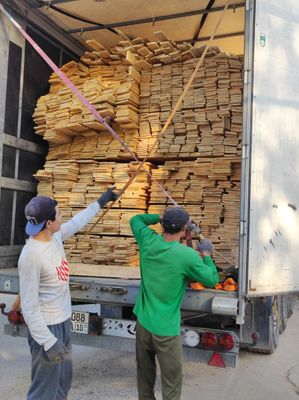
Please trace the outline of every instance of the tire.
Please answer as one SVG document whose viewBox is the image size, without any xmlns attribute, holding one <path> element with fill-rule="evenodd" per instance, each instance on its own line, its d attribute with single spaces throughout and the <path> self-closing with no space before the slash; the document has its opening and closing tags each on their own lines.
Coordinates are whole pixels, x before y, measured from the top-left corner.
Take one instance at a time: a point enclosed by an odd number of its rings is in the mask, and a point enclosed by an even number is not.
<svg viewBox="0 0 299 400">
<path fill-rule="evenodd" d="M 278 345 L 279 339 L 279 331 L 280 325 L 279 320 L 278 301 L 279 300 L 275 297 L 273 301 L 271 314 L 268 318 L 269 322 L 268 323 L 268 342 L 266 346 L 262 348 L 254 347 L 248 348 L 249 351 L 255 353 L 269 354 L 273 354 Z"/>
<path fill-rule="evenodd" d="M 291 293 L 290 295 L 287 295 L 287 318 L 290 318 L 291 317 L 293 313 L 294 303 L 294 297 Z"/>
<path fill-rule="evenodd" d="M 287 295 L 282 295 L 278 297 L 278 301 L 279 319 L 279 333 L 282 334 L 286 328 L 287 324 Z"/>
</svg>

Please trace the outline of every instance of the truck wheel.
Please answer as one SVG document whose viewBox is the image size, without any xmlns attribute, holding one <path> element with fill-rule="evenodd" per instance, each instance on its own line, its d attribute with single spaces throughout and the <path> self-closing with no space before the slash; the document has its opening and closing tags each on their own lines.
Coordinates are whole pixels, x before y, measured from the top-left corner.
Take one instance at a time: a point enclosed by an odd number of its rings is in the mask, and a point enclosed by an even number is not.
<svg viewBox="0 0 299 400">
<path fill-rule="evenodd" d="M 287 295 L 287 318 L 290 318 L 291 317 L 293 313 L 294 301 L 294 297 L 291 293 L 290 295 Z"/>
<path fill-rule="evenodd" d="M 287 295 L 282 295 L 278 297 L 278 301 L 279 319 L 279 332 L 280 334 L 283 333 L 286 328 L 287 324 Z"/>
<path fill-rule="evenodd" d="M 279 321 L 278 300 L 276 296 L 273 301 L 272 306 L 271 314 L 268 318 L 268 323 L 265 327 L 268 331 L 265 336 L 267 337 L 268 335 L 267 342 L 263 344 L 263 348 L 254 347 L 248 348 L 249 352 L 268 354 L 272 354 L 275 350 L 278 345 L 279 339 L 279 328 L 280 326 Z"/>
</svg>

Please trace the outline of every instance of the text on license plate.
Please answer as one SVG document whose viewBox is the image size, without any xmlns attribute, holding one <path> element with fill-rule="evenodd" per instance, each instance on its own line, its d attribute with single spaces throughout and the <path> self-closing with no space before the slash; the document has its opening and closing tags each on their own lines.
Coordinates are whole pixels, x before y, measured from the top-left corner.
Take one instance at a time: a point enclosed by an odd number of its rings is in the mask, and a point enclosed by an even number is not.
<svg viewBox="0 0 299 400">
<path fill-rule="evenodd" d="M 72 326 L 72 332 L 88 334 L 89 322 L 89 313 L 85 312 L 74 312 L 73 310 L 71 318 Z"/>
</svg>

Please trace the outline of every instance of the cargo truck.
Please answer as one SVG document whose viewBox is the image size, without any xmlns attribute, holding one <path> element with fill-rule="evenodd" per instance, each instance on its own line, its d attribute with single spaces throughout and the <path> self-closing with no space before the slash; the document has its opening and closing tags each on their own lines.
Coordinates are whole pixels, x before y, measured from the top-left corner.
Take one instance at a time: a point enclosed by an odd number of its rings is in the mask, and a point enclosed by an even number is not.
<svg viewBox="0 0 299 400">
<path fill-rule="evenodd" d="M 255 352 L 272 353 L 278 345 L 279 335 L 286 327 L 288 317 L 292 314 L 293 296 L 299 289 L 299 273 L 297 269 L 299 241 L 299 186 L 297 182 L 299 171 L 298 157 L 299 137 L 296 131 L 299 125 L 299 117 L 297 96 L 299 89 L 299 47 L 297 36 L 299 25 L 299 6 L 297 0 L 286 0 L 281 4 L 274 0 L 247 0 L 234 6 L 242 11 L 244 18 L 244 33 L 228 32 L 217 36 L 220 46 L 235 36 L 240 36 L 244 44 L 244 58 L 242 160 L 239 238 L 238 292 L 223 292 L 214 290 L 194 291 L 188 288 L 182 306 L 182 341 L 186 357 L 220 366 L 235 366 L 240 348 L 247 348 Z M 44 142 L 34 133 L 32 115 L 38 98 L 47 92 L 50 69 L 4 15 L 0 15 L 0 91 L 0 177 L 1 187 L 0 228 L 0 292 L 16 295 L 19 291 L 17 260 L 24 242 L 24 206 L 36 192 L 36 183 L 32 175 L 42 166 L 47 149 Z M 97 347 L 108 347 L 117 350 L 134 350 L 135 324 L 132 312 L 139 286 L 139 280 L 110 277 L 89 277 L 71 276 L 70 281 L 71 296 L 74 307 L 73 320 L 73 343 Z M 9 2 L 3 1 L 3 5 L 22 25 L 30 35 L 59 66 L 78 57 L 84 52 L 83 45 L 38 11 L 42 2 L 32 1 Z M 26 335 L 26 325 L 5 325 L 5 334 Z M 91 304 L 101 304 L 101 314 L 92 312 Z M 80 312 L 76 307 L 80 303 Z"/>
</svg>

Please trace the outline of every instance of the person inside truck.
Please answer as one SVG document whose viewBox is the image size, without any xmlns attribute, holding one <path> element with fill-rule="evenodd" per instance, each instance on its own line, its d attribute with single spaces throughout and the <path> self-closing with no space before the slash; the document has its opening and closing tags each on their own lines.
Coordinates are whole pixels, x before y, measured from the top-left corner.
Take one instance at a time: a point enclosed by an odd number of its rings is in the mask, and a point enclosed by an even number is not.
<svg viewBox="0 0 299 400">
<path fill-rule="evenodd" d="M 163 400 L 179 400 L 181 396 L 182 382 L 182 350 L 180 334 L 180 309 L 188 279 L 198 281 L 209 287 L 214 287 L 218 281 L 218 276 L 216 267 L 211 257 L 212 245 L 210 241 L 204 240 L 198 244 L 199 255 L 197 251 L 180 243 L 185 231 L 185 227 L 189 220 L 189 215 L 185 210 L 179 207 L 167 209 L 162 218 L 157 214 L 146 214 L 134 216 L 130 221 L 131 228 L 139 247 L 140 253 L 141 282 L 134 312 L 137 317 L 136 330 L 137 385 L 139 399 L 155 400 L 154 388 L 156 377 L 156 356 L 160 365 Z M 149 225 L 157 224 L 161 222 L 163 229 L 162 235 L 156 233 Z"/>
<path fill-rule="evenodd" d="M 20 282 L 20 294 L 22 311 L 29 331 L 28 340 L 32 357 L 31 378 L 32 382 L 28 392 L 27 400 L 66 400 L 71 385 L 72 377 L 71 336 L 71 300 L 69 286 L 69 271 L 68 264 L 63 246 L 63 242 L 80 230 L 99 212 L 106 203 L 116 200 L 118 196 L 111 188 L 102 194 L 99 199 L 65 223 L 61 224 L 61 215 L 56 201 L 50 197 L 38 196 L 32 198 L 25 208 L 25 214 L 27 221 L 26 232 L 29 237 L 21 253 L 18 263 Z"/>
</svg>

